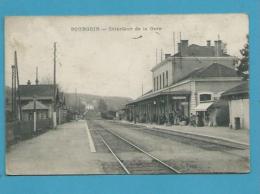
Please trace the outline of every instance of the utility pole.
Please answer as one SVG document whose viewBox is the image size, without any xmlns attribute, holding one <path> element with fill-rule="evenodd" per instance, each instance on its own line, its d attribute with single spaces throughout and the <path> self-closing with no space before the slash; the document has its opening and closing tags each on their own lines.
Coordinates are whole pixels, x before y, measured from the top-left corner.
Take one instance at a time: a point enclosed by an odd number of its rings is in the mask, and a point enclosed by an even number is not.
<svg viewBox="0 0 260 194">
<path fill-rule="evenodd" d="M 156 47 L 156 64 L 154 65 L 157 65 L 158 61 L 158 56 L 157 58 L 158 52 Z"/>
<path fill-rule="evenodd" d="M 54 78 L 53 82 L 54 86 L 54 97 L 56 97 L 56 42 L 54 42 L 54 60 L 53 58 L 54 62 L 54 76 L 53 74 Z M 54 102 L 55 108 L 56 110 L 56 99 Z"/>
<path fill-rule="evenodd" d="M 77 88 L 75 88 L 75 110 L 77 110 Z"/>
<path fill-rule="evenodd" d="M 142 82 L 142 97 L 143 95 L 143 80 Z"/>
<path fill-rule="evenodd" d="M 36 79 L 35 82 L 37 86 L 39 84 L 38 75 L 38 65 L 36 68 Z"/>
<path fill-rule="evenodd" d="M 16 72 L 17 84 L 17 88 L 18 102 L 19 118 L 19 120 L 22 120 L 22 111 L 21 106 L 20 91 L 19 76 L 18 66 L 17 57 L 17 53 L 15 50 L 14 57 L 14 61 Z"/>
<path fill-rule="evenodd" d="M 182 55 L 182 40 L 181 42 L 182 38 L 182 35 L 180 31 L 179 33 L 180 45 L 181 45 L 180 48 L 180 52 L 179 50 L 180 54 L 180 58 Z"/>
<path fill-rule="evenodd" d="M 175 40 L 175 32 L 173 32 L 173 55 L 174 55 L 176 51 L 175 48 L 176 45 Z"/>
<path fill-rule="evenodd" d="M 54 75 L 53 84 L 53 91 L 54 89 L 53 94 L 53 126 L 55 129 L 57 125 L 56 112 L 56 42 L 54 42 L 54 60 L 53 58 L 54 62 L 54 73 L 53 77 Z"/>
<path fill-rule="evenodd" d="M 179 34 L 180 38 L 179 36 L 180 40 L 180 52 L 179 50 L 180 56 L 180 67 L 182 70 L 182 33 L 180 32 Z"/>
<path fill-rule="evenodd" d="M 78 106 L 77 101 L 77 88 L 75 88 L 75 120 L 77 120 L 77 104 Z"/>
<path fill-rule="evenodd" d="M 16 115 L 17 117 L 16 112 L 17 114 L 16 109 L 16 91 L 17 93 L 16 88 L 16 70 L 15 65 L 12 65 L 12 91 L 11 89 L 12 97 L 12 118 L 14 122 L 17 118 Z"/>
<path fill-rule="evenodd" d="M 172 72 L 171 72 L 173 76 L 174 74 L 176 63 L 176 55 L 175 57 L 176 51 L 176 41 L 175 36 L 176 38 L 175 33 L 174 31 L 173 34 L 173 58 L 172 63 L 173 65 Z M 173 83 L 173 78 L 172 81 Z"/>
</svg>

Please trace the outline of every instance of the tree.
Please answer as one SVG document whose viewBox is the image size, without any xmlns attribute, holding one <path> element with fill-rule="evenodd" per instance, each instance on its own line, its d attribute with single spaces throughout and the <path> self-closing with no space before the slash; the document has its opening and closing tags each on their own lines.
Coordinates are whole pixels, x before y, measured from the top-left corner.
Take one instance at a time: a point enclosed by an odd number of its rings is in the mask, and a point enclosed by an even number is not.
<svg viewBox="0 0 260 194">
<path fill-rule="evenodd" d="M 107 110 L 107 105 L 104 100 L 105 99 L 100 99 L 98 103 L 98 107 L 97 107 L 99 112 L 106 112 Z"/>
<path fill-rule="evenodd" d="M 248 41 L 249 37 L 247 34 L 247 42 L 241 50 L 240 49 L 241 58 L 239 58 L 236 66 L 238 74 L 238 75 L 242 76 L 246 81 L 249 77 L 249 45 Z"/>
</svg>

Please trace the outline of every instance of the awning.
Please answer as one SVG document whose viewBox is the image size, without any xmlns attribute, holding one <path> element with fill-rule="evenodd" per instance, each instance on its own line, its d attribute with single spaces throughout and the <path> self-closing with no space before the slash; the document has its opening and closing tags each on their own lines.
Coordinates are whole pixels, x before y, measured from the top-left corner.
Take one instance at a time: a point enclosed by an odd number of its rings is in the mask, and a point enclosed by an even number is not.
<svg viewBox="0 0 260 194">
<path fill-rule="evenodd" d="M 215 102 L 209 102 L 207 103 L 200 103 L 195 109 L 195 111 L 207 111 L 207 109 Z"/>
<path fill-rule="evenodd" d="M 156 92 L 150 93 L 146 95 L 140 97 L 127 104 L 128 105 L 129 105 L 139 102 L 150 99 L 157 97 L 162 96 L 170 95 L 175 96 L 180 99 L 180 98 L 183 99 L 185 98 L 186 100 L 186 96 L 190 95 L 191 93 L 191 91 L 184 90 L 180 90 L 178 91 L 166 91 Z"/>
</svg>

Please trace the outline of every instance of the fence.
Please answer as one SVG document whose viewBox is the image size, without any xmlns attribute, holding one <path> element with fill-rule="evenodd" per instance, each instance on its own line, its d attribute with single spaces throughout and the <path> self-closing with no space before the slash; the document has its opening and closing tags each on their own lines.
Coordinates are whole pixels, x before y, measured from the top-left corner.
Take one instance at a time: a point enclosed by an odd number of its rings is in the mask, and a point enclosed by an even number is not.
<svg viewBox="0 0 260 194">
<path fill-rule="evenodd" d="M 17 122 L 7 122 L 6 125 L 6 144 L 7 146 L 11 144 L 15 141 L 15 136 L 14 132 L 15 134 L 14 130 L 17 128 L 19 128 L 19 123 Z"/>
<path fill-rule="evenodd" d="M 6 140 L 7 146 L 13 143 L 18 139 L 23 139 L 32 137 L 34 134 L 38 134 L 43 132 L 51 128 L 52 126 L 52 124 L 51 119 L 45 119 L 43 120 L 37 120 L 36 127 L 36 131 L 34 131 L 34 126 L 33 121 L 20 121 L 8 122 L 6 125 Z"/>
</svg>

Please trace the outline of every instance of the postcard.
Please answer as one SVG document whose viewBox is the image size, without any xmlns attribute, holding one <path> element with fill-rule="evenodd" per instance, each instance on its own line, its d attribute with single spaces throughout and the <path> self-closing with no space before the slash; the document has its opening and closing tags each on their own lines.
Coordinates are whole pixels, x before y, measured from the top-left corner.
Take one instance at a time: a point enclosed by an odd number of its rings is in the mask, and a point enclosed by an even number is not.
<svg viewBox="0 0 260 194">
<path fill-rule="evenodd" d="M 248 87 L 249 77 L 249 25 L 248 16 L 244 14 L 175 14 L 167 15 L 62 16 L 11 16 L 5 18 L 5 100 L 6 122 L 6 175 L 40 175 L 139 174 L 156 174 L 227 173 L 250 173 L 249 112 L 249 91 Z"/>
</svg>

